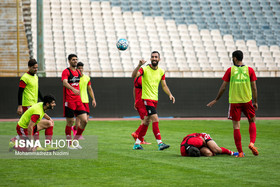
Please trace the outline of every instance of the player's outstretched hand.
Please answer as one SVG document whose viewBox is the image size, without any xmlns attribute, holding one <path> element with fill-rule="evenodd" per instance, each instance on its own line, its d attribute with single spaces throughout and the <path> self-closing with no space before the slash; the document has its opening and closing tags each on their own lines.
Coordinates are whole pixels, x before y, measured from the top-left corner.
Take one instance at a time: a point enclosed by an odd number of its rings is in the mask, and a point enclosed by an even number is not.
<svg viewBox="0 0 280 187">
<path fill-rule="evenodd" d="M 207 107 L 212 107 L 215 103 L 216 105 L 217 100 L 214 100 L 210 102 L 207 104 Z"/>
<path fill-rule="evenodd" d="M 175 97 L 172 95 L 169 96 L 169 97 L 173 104 L 175 103 Z"/>
<path fill-rule="evenodd" d="M 147 62 L 143 59 L 142 58 L 139 62 L 140 67 L 141 66 L 145 64 Z"/>
</svg>

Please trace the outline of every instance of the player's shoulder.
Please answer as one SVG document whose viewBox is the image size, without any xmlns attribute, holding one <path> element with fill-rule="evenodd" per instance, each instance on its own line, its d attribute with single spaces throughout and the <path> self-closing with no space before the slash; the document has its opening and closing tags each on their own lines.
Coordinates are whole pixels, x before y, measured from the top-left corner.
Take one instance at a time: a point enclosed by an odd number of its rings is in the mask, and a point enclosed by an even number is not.
<svg viewBox="0 0 280 187">
<path fill-rule="evenodd" d="M 90 76 L 89 76 L 85 74 L 82 75 L 85 76 L 86 79 L 90 79 Z"/>
<path fill-rule="evenodd" d="M 248 66 L 248 70 L 250 71 L 254 71 L 254 69 L 252 67 Z"/>
</svg>

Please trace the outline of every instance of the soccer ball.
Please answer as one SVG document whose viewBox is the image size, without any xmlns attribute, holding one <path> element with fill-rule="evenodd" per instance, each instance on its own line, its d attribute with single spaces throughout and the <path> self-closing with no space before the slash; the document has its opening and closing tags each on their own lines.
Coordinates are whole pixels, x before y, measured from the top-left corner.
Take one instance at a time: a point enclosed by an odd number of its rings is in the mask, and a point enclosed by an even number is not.
<svg viewBox="0 0 280 187">
<path fill-rule="evenodd" d="M 125 39 L 119 39 L 116 44 L 117 48 L 122 51 L 123 51 L 127 49 L 129 45 L 127 40 Z"/>
</svg>

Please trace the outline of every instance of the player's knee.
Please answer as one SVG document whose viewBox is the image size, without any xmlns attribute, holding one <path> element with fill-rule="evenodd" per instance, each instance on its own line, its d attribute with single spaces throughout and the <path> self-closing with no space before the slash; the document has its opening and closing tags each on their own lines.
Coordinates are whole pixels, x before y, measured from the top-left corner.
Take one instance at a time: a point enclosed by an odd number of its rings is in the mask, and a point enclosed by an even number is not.
<svg viewBox="0 0 280 187">
<path fill-rule="evenodd" d="M 208 150 L 204 152 L 204 156 L 208 157 L 213 156 L 213 153 L 209 150 Z"/>
<path fill-rule="evenodd" d="M 248 119 L 249 123 L 255 122 L 255 116 L 254 118 Z"/>
<path fill-rule="evenodd" d="M 67 121 L 67 126 L 73 126 L 74 122 L 74 120 L 71 120 Z"/>
<path fill-rule="evenodd" d="M 218 154 L 222 153 L 222 149 L 218 147 L 217 148 L 211 149 L 213 153 Z"/>
<path fill-rule="evenodd" d="M 54 123 L 52 121 L 48 120 L 47 123 L 47 127 L 50 127 L 54 125 Z"/>
</svg>

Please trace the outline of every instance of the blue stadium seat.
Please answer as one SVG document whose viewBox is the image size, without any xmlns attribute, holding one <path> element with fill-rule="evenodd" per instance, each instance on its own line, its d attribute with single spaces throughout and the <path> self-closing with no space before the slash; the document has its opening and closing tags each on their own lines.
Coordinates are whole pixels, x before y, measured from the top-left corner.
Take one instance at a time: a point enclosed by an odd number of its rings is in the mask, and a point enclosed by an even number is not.
<svg viewBox="0 0 280 187">
<path fill-rule="evenodd" d="M 239 6 L 240 5 L 238 0 L 229 0 L 230 5 L 233 6 Z"/>
<path fill-rule="evenodd" d="M 141 11 L 142 9 L 141 10 L 140 6 L 132 6 L 132 8 L 131 8 L 133 12 L 137 11 Z"/>
<path fill-rule="evenodd" d="M 122 10 L 122 11 L 127 12 L 127 11 L 131 11 L 131 10 L 130 6 L 121 6 Z"/>
<path fill-rule="evenodd" d="M 150 9 L 144 9 L 142 8 L 143 15 L 146 16 L 152 16 L 152 13 Z"/>
<path fill-rule="evenodd" d="M 167 0 L 161 0 L 160 2 L 161 6 L 170 6 L 169 3 L 169 1 Z"/>
<path fill-rule="evenodd" d="M 174 17 L 176 23 L 179 24 L 185 24 L 185 21 L 183 17 L 179 16 L 180 17 Z"/>
<path fill-rule="evenodd" d="M 220 1 L 220 3 L 222 7 L 226 7 L 230 6 L 230 3 L 227 1 Z"/>
<path fill-rule="evenodd" d="M 121 6 L 121 4 L 119 0 L 113 0 L 115 1 L 111 1 L 111 6 Z"/>
</svg>

